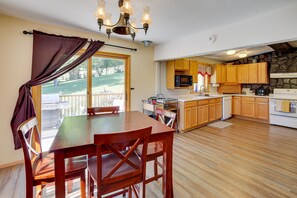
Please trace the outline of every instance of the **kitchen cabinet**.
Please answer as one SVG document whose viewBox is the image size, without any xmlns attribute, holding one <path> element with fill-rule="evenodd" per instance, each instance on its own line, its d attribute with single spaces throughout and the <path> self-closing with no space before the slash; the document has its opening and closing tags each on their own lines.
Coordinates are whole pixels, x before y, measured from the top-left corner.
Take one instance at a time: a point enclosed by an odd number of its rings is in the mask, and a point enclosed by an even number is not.
<svg viewBox="0 0 297 198">
<path fill-rule="evenodd" d="M 197 83 L 198 81 L 198 63 L 199 62 L 190 60 L 190 75 L 194 76 L 193 77 L 193 83 Z"/>
<path fill-rule="evenodd" d="M 255 97 L 242 97 L 242 110 L 241 115 L 246 117 L 255 118 L 256 115 L 255 110 Z"/>
<path fill-rule="evenodd" d="M 248 64 L 248 83 L 254 84 L 252 83 L 258 83 L 258 64 Z"/>
<path fill-rule="evenodd" d="M 222 118 L 222 99 L 220 99 L 219 102 L 218 102 L 214 105 L 216 105 L 215 112 L 216 110 L 215 115 L 216 113 L 215 117 L 216 121 L 217 120 Z"/>
<path fill-rule="evenodd" d="M 216 98 L 214 99 L 210 99 L 209 102 L 209 120 L 208 120 L 209 122 L 220 119 L 222 116 L 222 99 L 220 98 Z"/>
<path fill-rule="evenodd" d="M 184 107 L 184 128 L 185 130 L 191 128 L 192 128 L 198 125 L 198 121 L 197 117 L 198 113 L 197 108 L 197 101 L 188 101 L 190 102 L 185 102 Z"/>
<path fill-rule="evenodd" d="M 248 65 L 244 64 L 240 65 L 238 65 L 237 68 L 237 82 L 241 84 L 248 83 Z"/>
<path fill-rule="evenodd" d="M 259 63 L 257 64 L 258 68 L 258 83 L 261 84 L 267 84 L 269 83 L 268 78 L 268 70 L 267 63 L 265 62 L 261 63 Z"/>
<path fill-rule="evenodd" d="M 226 67 L 225 65 L 221 65 L 217 64 L 214 69 L 214 72 L 212 72 L 211 81 L 210 79 L 211 83 L 219 83 L 221 84 L 226 82 Z"/>
<path fill-rule="evenodd" d="M 189 71 L 190 67 L 190 60 L 186 59 L 176 59 L 178 60 L 174 60 L 175 64 L 175 70 L 184 71 Z"/>
<path fill-rule="evenodd" d="M 268 121 L 269 119 L 269 99 L 267 98 L 256 98 L 256 118 L 259 119 L 265 120 Z"/>
<path fill-rule="evenodd" d="M 227 65 L 226 68 L 227 77 L 226 82 L 229 83 L 237 83 L 237 65 Z"/>
<path fill-rule="evenodd" d="M 239 96 L 233 96 L 232 99 L 232 114 L 235 115 L 241 115 L 241 106 L 242 108 L 241 101 L 241 97 Z"/>
<path fill-rule="evenodd" d="M 198 106 L 198 125 L 200 125 L 208 123 L 209 119 L 208 121 L 209 117 L 209 106 L 207 105 L 200 105 L 202 106 Z"/>
<path fill-rule="evenodd" d="M 216 105 L 214 102 L 213 104 L 209 104 L 209 120 L 210 122 L 215 120 L 216 118 Z"/>
<path fill-rule="evenodd" d="M 166 62 L 166 85 L 167 89 L 174 89 L 175 87 L 175 67 L 174 60 L 171 60 Z"/>
</svg>

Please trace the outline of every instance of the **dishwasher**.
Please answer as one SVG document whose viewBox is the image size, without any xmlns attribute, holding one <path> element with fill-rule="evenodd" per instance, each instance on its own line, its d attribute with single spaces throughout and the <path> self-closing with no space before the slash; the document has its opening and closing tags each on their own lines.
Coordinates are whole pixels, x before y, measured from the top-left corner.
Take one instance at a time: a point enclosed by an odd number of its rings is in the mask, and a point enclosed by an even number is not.
<svg viewBox="0 0 297 198">
<path fill-rule="evenodd" d="M 220 120 L 225 120 L 231 117 L 232 115 L 232 96 L 225 96 L 223 97 L 222 114 L 222 119 Z"/>
</svg>

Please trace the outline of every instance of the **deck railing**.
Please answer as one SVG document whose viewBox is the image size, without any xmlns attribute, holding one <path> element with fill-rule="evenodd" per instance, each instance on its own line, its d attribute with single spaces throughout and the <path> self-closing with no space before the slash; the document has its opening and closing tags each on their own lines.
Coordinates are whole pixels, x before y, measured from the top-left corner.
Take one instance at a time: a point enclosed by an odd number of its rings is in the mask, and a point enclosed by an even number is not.
<svg viewBox="0 0 297 198">
<path fill-rule="evenodd" d="M 61 114 L 62 117 L 67 116 L 79 115 L 87 113 L 86 112 L 87 106 L 87 98 L 86 94 L 62 94 L 64 95 L 60 95 L 60 101 L 68 102 L 67 108 L 65 108 L 61 109 Z M 102 93 L 98 94 L 93 94 L 92 97 L 92 106 L 96 107 L 101 106 L 110 106 L 114 105 L 114 101 L 117 100 L 123 100 L 124 98 L 124 94 L 122 93 Z"/>
</svg>

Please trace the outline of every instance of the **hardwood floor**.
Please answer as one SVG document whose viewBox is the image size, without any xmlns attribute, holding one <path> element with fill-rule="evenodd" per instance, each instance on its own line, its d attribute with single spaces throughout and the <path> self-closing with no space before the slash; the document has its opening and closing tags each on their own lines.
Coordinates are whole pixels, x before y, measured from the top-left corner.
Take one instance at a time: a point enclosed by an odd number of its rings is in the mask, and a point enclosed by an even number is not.
<svg viewBox="0 0 297 198">
<path fill-rule="evenodd" d="M 176 198 L 201 197 L 217 197 L 221 198 L 228 197 L 297 197 L 297 130 L 244 120 L 236 119 L 226 121 L 234 124 L 223 129 L 213 128 L 208 126 L 197 129 L 187 133 L 179 134 L 175 134 L 173 166 L 174 170 L 174 194 Z M 0 170 L 0 197 L 23 197 L 25 188 L 23 167 L 19 165 L 9 168 Z M 158 197 L 162 197 L 161 188 L 161 182 L 154 182 L 148 185 L 147 192 L 149 198 Z M 79 184 L 77 180 L 74 185 L 74 192 L 69 194 L 68 197 L 79 197 Z M 53 197 L 54 189 L 52 185 L 46 189 L 45 197 Z M 152 174 L 152 169 L 149 165 L 150 174 Z"/>
</svg>

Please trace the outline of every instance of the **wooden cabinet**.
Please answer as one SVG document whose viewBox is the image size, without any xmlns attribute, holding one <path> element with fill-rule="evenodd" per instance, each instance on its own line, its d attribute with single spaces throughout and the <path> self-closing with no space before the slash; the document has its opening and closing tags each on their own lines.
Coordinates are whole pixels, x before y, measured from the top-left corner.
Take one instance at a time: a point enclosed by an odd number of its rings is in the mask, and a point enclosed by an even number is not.
<svg viewBox="0 0 297 198">
<path fill-rule="evenodd" d="M 248 66 L 245 64 L 241 64 L 243 65 L 238 65 L 237 68 L 237 82 L 241 84 L 248 83 Z"/>
<path fill-rule="evenodd" d="M 193 77 L 193 83 L 197 83 L 198 81 L 198 63 L 199 62 L 190 60 L 190 75 L 194 76 Z"/>
<path fill-rule="evenodd" d="M 216 106 L 215 111 L 216 111 L 215 114 L 215 119 L 217 120 L 222 118 L 222 102 L 220 98 L 220 102 L 218 102 L 214 105 Z"/>
<path fill-rule="evenodd" d="M 241 115 L 241 106 L 242 108 L 241 101 L 241 97 L 239 96 L 233 96 L 232 99 L 232 114 L 237 115 Z"/>
<path fill-rule="evenodd" d="M 175 69 L 174 60 L 171 60 L 166 62 L 166 85 L 167 89 L 174 89 L 175 87 Z"/>
<path fill-rule="evenodd" d="M 237 65 L 227 65 L 226 68 L 227 77 L 226 82 L 229 83 L 237 83 Z"/>
<path fill-rule="evenodd" d="M 213 104 L 209 104 L 209 120 L 210 122 L 216 120 L 216 105 L 214 102 Z"/>
<path fill-rule="evenodd" d="M 200 105 L 202 106 L 198 106 L 198 125 L 200 125 L 208 123 L 209 116 L 208 112 L 209 114 L 209 106 L 207 105 Z"/>
<path fill-rule="evenodd" d="M 242 97 L 242 114 L 240 115 L 247 117 L 255 118 L 256 115 L 255 110 L 255 97 Z"/>
<path fill-rule="evenodd" d="M 211 83 L 219 83 L 221 84 L 226 82 L 226 67 L 225 65 L 221 65 L 217 64 L 214 69 L 214 72 L 212 72 L 211 81 Z"/>
<path fill-rule="evenodd" d="M 188 71 L 190 68 L 190 61 L 187 59 L 178 59 L 173 61 L 175 61 L 175 70 L 184 71 Z"/>
<path fill-rule="evenodd" d="M 248 83 L 258 83 L 258 64 L 248 64 Z"/>
<path fill-rule="evenodd" d="M 198 121 L 197 117 L 198 113 L 197 108 L 197 101 L 188 101 L 190 102 L 185 102 L 184 107 L 184 128 L 185 130 L 191 128 L 192 128 L 198 125 Z"/>
<path fill-rule="evenodd" d="M 268 70 L 267 63 L 265 62 L 261 63 L 259 63 L 257 64 L 258 68 L 258 83 L 263 84 L 267 84 L 269 83 L 268 76 Z"/>
<path fill-rule="evenodd" d="M 269 119 L 269 99 L 267 98 L 256 98 L 256 107 L 255 105 L 256 111 L 256 118 L 259 119 L 265 120 L 268 121 Z"/>
</svg>

